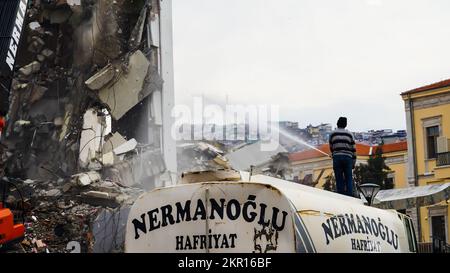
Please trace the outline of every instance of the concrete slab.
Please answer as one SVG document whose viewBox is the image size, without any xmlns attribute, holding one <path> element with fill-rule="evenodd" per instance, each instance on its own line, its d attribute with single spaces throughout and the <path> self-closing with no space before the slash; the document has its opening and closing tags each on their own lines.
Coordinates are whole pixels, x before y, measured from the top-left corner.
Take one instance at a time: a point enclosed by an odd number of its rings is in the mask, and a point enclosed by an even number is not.
<svg viewBox="0 0 450 273">
<path fill-rule="evenodd" d="M 77 174 L 72 176 L 72 183 L 81 186 L 86 186 L 96 182 L 99 182 L 101 179 L 100 173 L 93 171 L 90 172 Z"/>
<path fill-rule="evenodd" d="M 124 143 L 118 147 L 113 150 L 114 154 L 119 155 L 126 153 L 135 149 L 137 145 L 137 142 L 134 138 Z"/>
<path fill-rule="evenodd" d="M 98 90 L 102 88 L 107 84 L 114 78 L 115 74 L 115 68 L 113 65 L 109 64 L 98 72 L 88 79 L 85 83 L 89 89 L 94 90 Z"/>
<path fill-rule="evenodd" d="M 103 151 L 102 149 L 103 154 L 107 154 L 112 151 L 116 148 L 123 144 L 127 142 L 126 140 L 120 133 L 116 132 L 111 136 L 111 137 L 106 140 L 103 146 Z"/>
<path fill-rule="evenodd" d="M 145 79 L 146 78 L 150 63 L 141 51 L 138 50 L 131 55 L 129 59 L 129 63 L 127 69 L 123 70 L 115 83 L 100 90 L 99 93 L 99 97 L 101 101 L 109 106 L 112 117 L 118 120 L 145 97 L 141 91 L 142 91 Z"/>
</svg>

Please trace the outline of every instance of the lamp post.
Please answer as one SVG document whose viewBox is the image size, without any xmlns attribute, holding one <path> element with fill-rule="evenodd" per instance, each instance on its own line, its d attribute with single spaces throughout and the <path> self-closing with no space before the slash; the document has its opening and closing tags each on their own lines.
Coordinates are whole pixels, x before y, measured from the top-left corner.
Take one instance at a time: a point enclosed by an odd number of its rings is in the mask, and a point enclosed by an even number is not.
<svg viewBox="0 0 450 273">
<path fill-rule="evenodd" d="M 367 183 L 365 184 L 361 184 L 359 187 L 361 192 L 367 201 L 369 206 L 371 206 L 372 202 L 373 202 L 374 198 L 379 191 L 380 190 L 380 186 L 376 184 L 371 183 Z"/>
</svg>

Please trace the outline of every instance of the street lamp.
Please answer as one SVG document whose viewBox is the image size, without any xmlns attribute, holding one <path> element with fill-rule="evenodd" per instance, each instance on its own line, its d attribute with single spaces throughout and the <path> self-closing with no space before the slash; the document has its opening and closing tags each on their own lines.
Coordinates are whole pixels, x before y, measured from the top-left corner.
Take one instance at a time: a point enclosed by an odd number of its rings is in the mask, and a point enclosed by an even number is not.
<svg viewBox="0 0 450 273">
<path fill-rule="evenodd" d="M 372 202 L 373 202 L 374 198 L 379 191 L 380 190 L 380 186 L 376 184 L 371 183 L 367 183 L 365 184 L 361 184 L 359 187 L 361 192 L 367 201 L 369 206 L 371 206 Z"/>
</svg>

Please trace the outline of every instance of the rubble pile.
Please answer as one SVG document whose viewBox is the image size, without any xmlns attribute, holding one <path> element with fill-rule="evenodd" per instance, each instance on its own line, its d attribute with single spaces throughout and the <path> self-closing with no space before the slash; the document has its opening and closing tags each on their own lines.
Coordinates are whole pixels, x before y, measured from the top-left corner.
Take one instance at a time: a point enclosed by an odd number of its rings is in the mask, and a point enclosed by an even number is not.
<svg viewBox="0 0 450 273">
<path fill-rule="evenodd" d="M 111 240 L 104 240 L 109 236 L 123 237 L 127 209 L 131 206 L 136 198 L 143 193 L 142 189 L 128 188 L 113 182 L 96 179 L 101 176 L 95 172 L 76 174 L 69 180 L 48 181 L 44 183 L 39 181 L 27 180 L 17 183 L 24 194 L 25 203 L 23 207 L 26 232 L 25 239 L 20 243 L 24 251 L 38 253 L 44 252 L 49 253 L 60 252 L 104 252 L 123 251 L 123 241 L 117 240 L 114 246 Z M 106 213 L 113 215 L 121 215 L 122 222 L 106 221 L 99 216 Z M 22 201 L 17 195 L 8 197 L 10 207 L 20 207 Z M 106 242 L 110 245 L 105 249 Z M 79 248 L 72 248 L 74 244 Z"/>
<path fill-rule="evenodd" d="M 230 169 L 228 161 L 224 156 L 225 152 L 213 145 L 207 142 L 199 141 L 200 142 L 186 143 L 182 143 L 178 145 L 178 158 L 180 159 L 180 163 L 178 167 L 181 172 L 196 172 L 210 170 L 215 170 Z"/>
<path fill-rule="evenodd" d="M 21 243 L 25 252 L 40 253 L 42 252 L 51 253 L 71 252 L 75 250 L 68 247 L 69 243 L 73 241 L 78 242 L 81 250 L 81 245 L 85 246 L 83 252 L 87 252 L 92 243 L 92 236 L 89 225 L 97 210 L 97 208 L 86 205 L 77 205 L 72 201 L 67 204 L 64 202 L 41 202 L 33 211 L 33 216 L 30 218 L 35 220 L 25 223 L 26 231 L 25 239 Z"/>
</svg>

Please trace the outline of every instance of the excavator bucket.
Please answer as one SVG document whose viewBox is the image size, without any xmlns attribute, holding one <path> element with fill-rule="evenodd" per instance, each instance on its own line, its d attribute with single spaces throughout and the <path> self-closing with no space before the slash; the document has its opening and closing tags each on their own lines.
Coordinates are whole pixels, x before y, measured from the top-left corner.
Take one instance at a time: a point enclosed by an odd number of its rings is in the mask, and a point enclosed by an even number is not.
<svg viewBox="0 0 450 273">
<path fill-rule="evenodd" d="M 0 202 L 0 249 L 2 247 L 22 240 L 24 236 L 25 228 L 23 224 L 14 224 L 14 217 L 10 209 L 3 208 Z"/>
</svg>

